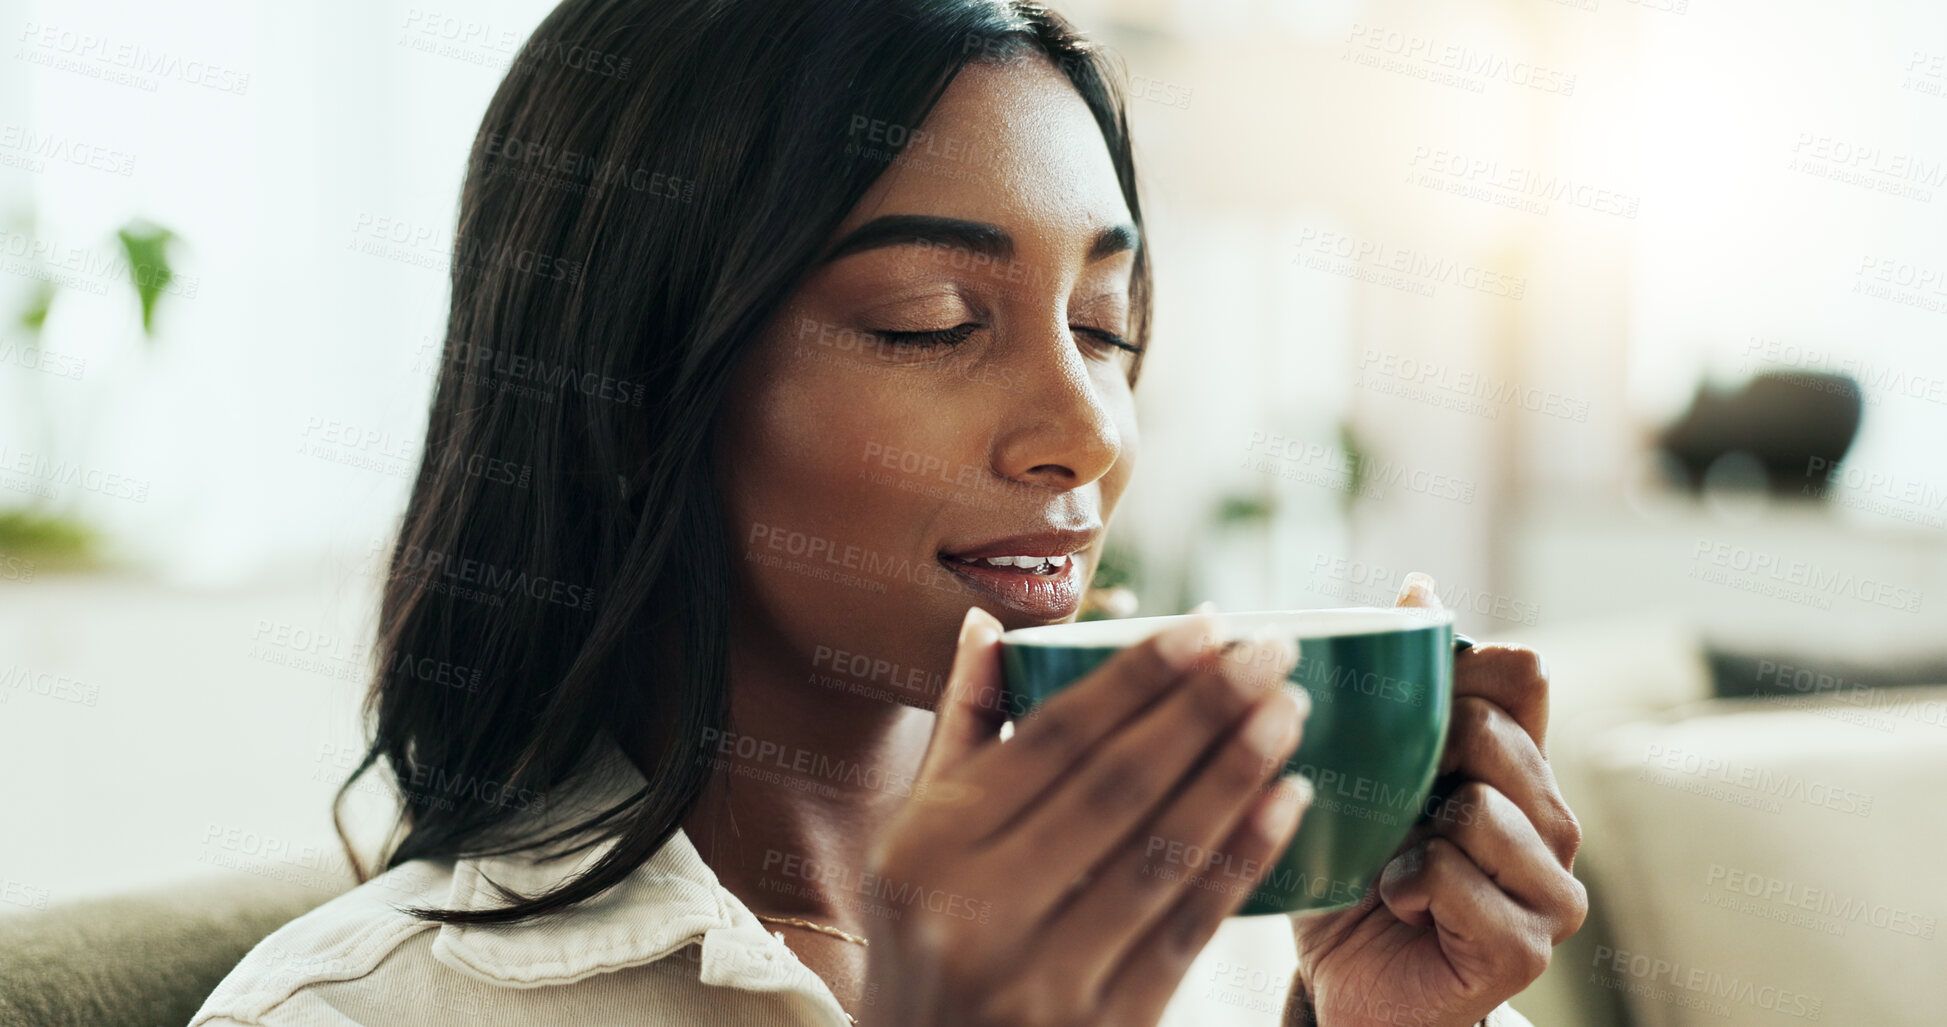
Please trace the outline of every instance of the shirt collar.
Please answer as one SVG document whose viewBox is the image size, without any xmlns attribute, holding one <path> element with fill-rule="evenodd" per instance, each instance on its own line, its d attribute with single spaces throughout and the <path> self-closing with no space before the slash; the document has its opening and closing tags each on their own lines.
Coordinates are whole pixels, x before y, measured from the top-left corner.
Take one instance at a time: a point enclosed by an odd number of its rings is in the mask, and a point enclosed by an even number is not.
<svg viewBox="0 0 1947 1027">
<path fill-rule="evenodd" d="M 567 984 L 601 973 L 654 962 L 700 940 L 699 976 L 703 983 L 762 991 L 799 991 L 830 1010 L 834 1023 L 844 1023 L 844 1015 L 825 983 L 790 952 L 715 875 L 680 826 L 658 852 L 615 887 L 577 906 L 572 914 L 504 925 L 441 925 L 430 950 L 435 958 L 461 972 L 503 986 L 526 987 Z M 575 854 L 548 859 L 526 853 L 456 860 L 445 906 L 451 909 L 481 909 L 503 904 L 491 881 L 528 897 L 548 891 L 595 864 L 614 842 L 608 841 Z M 574 806 L 549 804 L 548 819 L 555 823 L 618 802 L 643 786 L 645 779 L 619 752 L 609 751 L 595 761 L 597 769 L 574 794 Z"/>
</svg>

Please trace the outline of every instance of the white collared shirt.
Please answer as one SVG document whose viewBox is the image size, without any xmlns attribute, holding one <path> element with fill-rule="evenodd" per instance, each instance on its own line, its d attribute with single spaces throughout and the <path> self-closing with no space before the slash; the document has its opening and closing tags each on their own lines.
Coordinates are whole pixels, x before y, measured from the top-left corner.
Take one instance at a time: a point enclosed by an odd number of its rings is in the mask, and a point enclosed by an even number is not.
<svg viewBox="0 0 1947 1027">
<path fill-rule="evenodd" d="M 413 918 L 399 907 L 487 908 L 500 904 L 489 879 L 530 897 L 546 891 L 598 860 L 607 844 L 549 862 L 523 855 L 405 863 L 299 917 L 257 944 L 206 1000 L 189 1027 L 474 1027 L 724 1025 L 743 1027 L 848 1027 L 847 1016 L 825 983 L 719 881 L 680 827 L 655 855 L 614 888 L 562 915 L 525 923 L 484 926 L 440 924 Z M 1161 1020 L 1162 1027 L 1276 1027 L 1295 962 L 1289 925 L 1283 916 L 1228 919 L 1191 967 Z M 1504 1005 L 1487 1022 L 1493 1027 L 1530 1027 Z M 861 1027 L 878 1027 L 868 997 L 856 1014 Z"/>
</svg>

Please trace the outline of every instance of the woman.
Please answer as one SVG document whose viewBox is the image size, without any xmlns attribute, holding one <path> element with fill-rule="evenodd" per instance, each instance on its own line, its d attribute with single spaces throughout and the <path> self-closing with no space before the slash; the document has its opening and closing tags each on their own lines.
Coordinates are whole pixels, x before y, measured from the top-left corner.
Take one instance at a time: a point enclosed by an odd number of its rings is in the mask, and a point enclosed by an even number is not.
<svg viewBox="0 0 1947 1027">
<path fill-rule="evenodd" d="M 1148 339 L 1149 273 L 1124 110 L 1094 52 L 1057 17 L 1027 4 L 962 0 L 567 0 L 539 26 L 487 109 L 463 189 L 448 339 L 421 464 L 383 594 L 373 743 L 359 774 L 383 762 L 406 801 L 380 875 L 270 936 L 211 995 L 195 1024 L 1155 1024 L 1195 956 L 1245 895 L 1144 872 L 1143 837 L 1178 839 L 1260 865 L 1285 846 L 1308 799 L 1272 773 L 1296 744 L 1303 711 L 1261 671 L 1288 650 L 1224 658 L 1200 623 L 1134 647 L 999 738 L 997 636 L 1001 628 L 1073 619 L 1134 462 L 1133 388 Z M 1531 980 L 1582 915 L 1574 825 L 1541 755 L 1546 683 L 1528 651 L 1484 646 L 1458 659 L 1453 810 L 1395 859 L 1361 907 L 1295 922 L 1297 972 L 1277 996 L 1292 1022 L 1474 1024 Z M 426 667 L 474 667 L 460 689 Z M 1405 601 L 1433 603 L 1423 580 Z"/>
</svg>

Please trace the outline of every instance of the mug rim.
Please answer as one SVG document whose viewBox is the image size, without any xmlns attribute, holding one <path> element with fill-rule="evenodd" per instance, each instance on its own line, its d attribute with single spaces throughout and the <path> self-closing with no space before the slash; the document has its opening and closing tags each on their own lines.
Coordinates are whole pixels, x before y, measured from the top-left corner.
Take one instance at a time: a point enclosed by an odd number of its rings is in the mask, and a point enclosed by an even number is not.
<svg viewBox="0 0 1947 1027">
<path fill-rule="evenodd" d="M 1454 623 L 1454 611 L 1448 609 L 1430 610 L 1414 607 L 1363 607 L 1292 610 L 1217 611 L 1206 614 L 1218 621 L 1218 630 L 1233 638 L 1272 632 L 1297 640 L 1383 634 L 1436 628 Z M 1000 637 L 1001 645 L 1041 648 L 1123 648 L 1196 615 L 1187 613 L 1133 618 L 1114 618 L 1032 626 L 1005 631 Z M 1287 621 L 1296 626 L 1296 634 L 1288 634 L 1278 629 Z"/>
</svg>

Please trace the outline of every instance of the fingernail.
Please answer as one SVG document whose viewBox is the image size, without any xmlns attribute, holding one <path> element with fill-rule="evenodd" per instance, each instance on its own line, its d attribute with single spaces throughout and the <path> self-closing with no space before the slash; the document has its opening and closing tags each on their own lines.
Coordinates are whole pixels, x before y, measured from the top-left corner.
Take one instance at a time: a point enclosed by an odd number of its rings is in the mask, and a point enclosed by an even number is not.
<svg viewBox="0 0 1947 1027">
<path fill-rule="evenodd" d="M 1290 697 L 1298 709 L 1301 723 L 1309 716 L 1313 706 L 1313 701 L 1309 690 L 1301 685 L 1293 683 L 1288 680 L 1281 683 L 1281 690 Z"/>
<path fill-rule="evenodd" d="M 1261 634 L 1239 640 L 1235 646 L 1226 652 L 1224 672 L 1231 684 L 1247 699 L 1254 698 L 1263 691 L 1286 680 L 1297 659 L 1297 647 L 1294 641 L 1279 635 Z"/>
<path fill-rule="evenodd" d="M 1280 757 L 1290 750 L 1298 730 L 1299 719 L 1297 707 L 1288 696 L 1277 693 L 1253 712 L 1244 730 L 1244 741 L 1262 755 L 1268 758 Z"/>
<path fill-rule="evenodd" d="M 970 641 L 980 644 L 988 644 L 998 637 L 998 623 L 988 614 L 978 606 L 970 606 L 965 616 L 958 636 L 957 647 L 965 647 Z"/>
<path fill-rule="evenodd" d="M 1299 657 L 1299 647 L 1297 641 L 1281 634 L 1266 639 L 1274 655 L 1272 664 L 1279 679 L 1285 679 L 1295 667 Z"/>
<path fill-rule="evenodd" d="M 1305 804 L 1288 792 L 1279 792 L 1267 803 L 1259 807 L 1256 818 L 1256 826 L 1263 836 L 1273 841 L 1282 841 L 1292 828 Z"/>
<path fill-rule="evenodd" d="M 1158 635 L 1155 643 L 1158 654 L 1171 666 L 1179 670 L 1187 669 L 1201 652 L 1214 641 L 1216 626 L 1215 618 L 1208 614 L 1192 614 L 1185 620 L 1167 629 Z"/>
<path fill-rule="evenodd" d="M 1428 593 L 1432 592 L 1435 586 L 1435 581 L 1431 576 L 1423 572 L 1414 571 L 1408 574 L 1403 581 L 1395 603 L 1403 601 L 1411 595 L 1416 587 L 1423 587 Z"/>
</svg>

